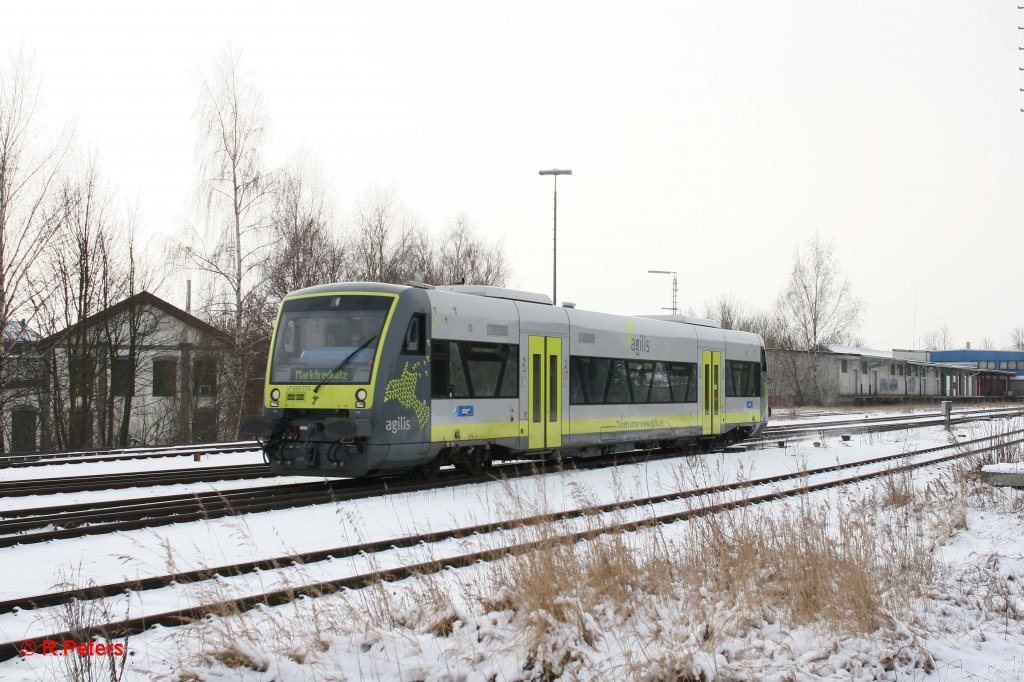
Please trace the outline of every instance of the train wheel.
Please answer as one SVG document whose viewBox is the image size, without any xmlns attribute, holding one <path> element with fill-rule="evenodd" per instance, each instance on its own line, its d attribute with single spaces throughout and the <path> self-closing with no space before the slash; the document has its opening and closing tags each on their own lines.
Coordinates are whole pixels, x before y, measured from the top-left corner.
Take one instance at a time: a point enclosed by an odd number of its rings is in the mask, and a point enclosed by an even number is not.
<svg viewBox="0 0 1024 682">
<path fill-rule="evenodd" d="M 464 470 L 468 474 L 472 476 L 480 476 L 484 471 L 490 467 L 491 463 L 489 455 L 482 452 L 474 452 L 467 457 Z"/>
<path fill-rule="evenodd" d="M 428 462 L 417 466 L 412 469 L 415 477 L 422 480 L 429 481 L 436 479 L 438 475 L 440 467 L 440 459 L 435 457 L 435 458 Z"/>
</svg>

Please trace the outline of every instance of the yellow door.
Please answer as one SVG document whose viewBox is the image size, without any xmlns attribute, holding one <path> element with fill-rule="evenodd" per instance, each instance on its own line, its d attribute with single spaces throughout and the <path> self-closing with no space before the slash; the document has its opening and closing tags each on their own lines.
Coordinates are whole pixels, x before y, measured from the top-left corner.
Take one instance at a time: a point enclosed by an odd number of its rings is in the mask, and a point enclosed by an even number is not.
<svg viewBox="0 0 1024 682">
<path fill-rule="evenodd" d="M 561 446 L 562 427 L 561 418 L 562 396 L 561 384 L 562 340 L 556 337 L 529 336 L 529 371 L 528 387 L 529 397 L 529 421 L 528 448 L 533 449 L 556 448 Z"/>
<path fill-rule="evenodd" d="M 702 406 L 703 410 L 702 417 L 703 434 L 708 435 L 721 433 L 721 353 L 713 351 L 702 351 Z"/>
</svg>

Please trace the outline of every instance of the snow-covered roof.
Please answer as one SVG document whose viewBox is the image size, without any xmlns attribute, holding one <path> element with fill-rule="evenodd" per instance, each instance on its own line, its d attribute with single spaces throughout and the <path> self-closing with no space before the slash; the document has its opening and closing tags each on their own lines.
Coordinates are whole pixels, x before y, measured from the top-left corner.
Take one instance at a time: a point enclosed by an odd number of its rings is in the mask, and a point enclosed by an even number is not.
<svg viewBox="0 0 1024 682">
<path fill-rule="evenodd" d="M 893 356 L 892 351 L 879 350 L 867 348 L 851 347 L 836 345 L 826 346 L 830 352 L 841 354 L 891 359 Z"/>
<path fill-rule="evenodd" d="M 24 321 L 10 320 L 4 325 L 2 333 L 4 343 L 13 343 L 30 342 L 39 340 L 40 336 L 37 332 L 28 327 Z"/>
</svg>

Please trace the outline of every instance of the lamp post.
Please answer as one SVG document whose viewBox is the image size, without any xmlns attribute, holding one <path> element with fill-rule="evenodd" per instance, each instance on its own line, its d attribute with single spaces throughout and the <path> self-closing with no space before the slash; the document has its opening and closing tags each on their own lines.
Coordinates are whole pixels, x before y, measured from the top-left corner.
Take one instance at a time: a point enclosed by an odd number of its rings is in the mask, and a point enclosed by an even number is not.
<svg viewBox="0 0 1024 682">
<path fill-rule="evenodd" d="M 672 304 L 671 311 L 673 315 L 677 314 L 677 271 L 652 270 L 648 270 L 648 273 L 657 274 L 672 274 Z M 662 309 L 667 309 L 663 307 Z"/>
<path fill-rule="evenodd" d="M 573 175 L 571 170 L 550 169 L 552 170 L 540 170 L 539 175 L 549 175 L 554 176 L 554 204 L 553 241 L 553 293 L 552 302 L 557 306 L 557 176 L 562 175 Z"/>
</svg>

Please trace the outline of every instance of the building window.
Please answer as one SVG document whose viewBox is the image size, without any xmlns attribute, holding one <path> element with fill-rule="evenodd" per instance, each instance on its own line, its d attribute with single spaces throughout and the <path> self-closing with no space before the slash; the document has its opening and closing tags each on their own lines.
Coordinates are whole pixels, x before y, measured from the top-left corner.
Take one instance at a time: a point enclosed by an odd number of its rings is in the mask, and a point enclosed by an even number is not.
<svg viewBox="0 0 1024 682">
<path fill-rule="evenodd" d="M 111 366 L 110 375 L 110 385 L 111 395 L 115 397 L 125 397 L 130 395 L 134 395 L 134 385 L 131 358 L 123 356 L 114 358 Z"/>
<path fill-rule="evenodd" d="M 844 359 L 845 360 L 841 360 L 841 372 L 844 373 L 848 373 L 848 361 Z"/>
<path fill-rule="evenodd" d="M 211 397 L 217 395 L 217 361 L 215 357 L 207 356 L 201 356 L 194 359 L 192 376 L 193 388 L 193 395 L 201 397 Z"/>
<path fill-rule="evenodd" d="M 158 397 L 168 397 L 176 395 L 177 373 L 177 364 L 176 360 L 170 359 L 155 359 L 153 362 L 153 380 L 152 384 L 153 388 L 152 395 Z"/>
<path fill-rule="evenodd" d="M 36 449 L 37 422 L 37 412 L 32 409 L 21 408 L 12 410 L 11 450 L 15 452 L 31 451 Z"/>
</svg>

